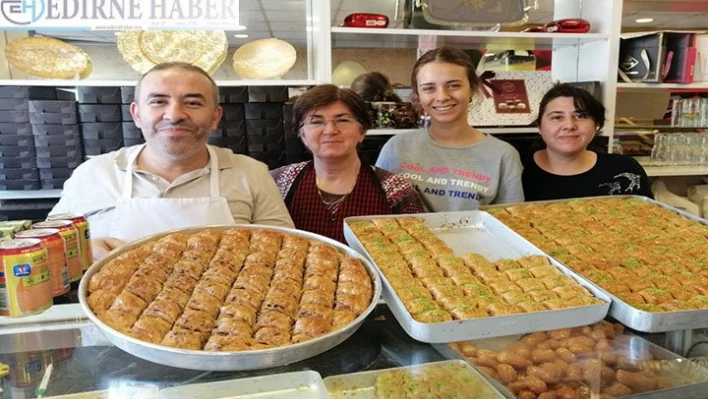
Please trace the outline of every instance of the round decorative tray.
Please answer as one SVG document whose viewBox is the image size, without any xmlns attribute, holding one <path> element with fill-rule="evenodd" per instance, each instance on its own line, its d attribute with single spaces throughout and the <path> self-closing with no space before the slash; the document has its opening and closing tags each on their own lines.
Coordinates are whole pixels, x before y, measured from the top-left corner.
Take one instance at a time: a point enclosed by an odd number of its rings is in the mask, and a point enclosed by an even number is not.
<svg viewBox="0 0 708 399">
<path fill-rule="evenodd" d="M 157 31 L 121 31 L 117 36 L 117 47 L 125 60 L 137 73 L 144 74 L 156 65 L 165 62 L 186 62 L 202 69 L 211 75 L 219 68 L 226 58 L 228 45 L 225 31 L 179 30 L 175 31 L 165 30 Z"/>
<path fill-rule="evenodd" d="M 5 49 L 5 55 L 10 64 L 24 73 L 40 77 L 54 79 L 72 79 L 76 77 L 83 79 L 89 76 L 93 68 L 91 58 L 85 51 L 78 47 L 60 40 L 52 38 L 34 36 L 12 40 Z"/>
</svg>

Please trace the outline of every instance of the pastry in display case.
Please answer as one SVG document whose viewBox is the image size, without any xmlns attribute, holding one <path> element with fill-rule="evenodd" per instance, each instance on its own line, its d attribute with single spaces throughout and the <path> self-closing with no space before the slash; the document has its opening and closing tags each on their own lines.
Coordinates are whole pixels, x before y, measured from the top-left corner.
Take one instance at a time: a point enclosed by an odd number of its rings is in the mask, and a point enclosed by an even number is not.
<svg viewBox="0 0 708 399">
<path fill-rule="evenodd" d="M 356 398 L 399 399 L 405 398 L 416 399 L 432 398 L 449 399 L 494 399 L 503 397 L 496 389 L 483 378 L 479 371 L 459 360 L 451 360 L 397 368 L 369 371 L 328 377 L 323 381 L 333 399 Z"/>
<path fill-rule="evenodd" d="M 627 333 L 622 324 L 603 321 L 589 326 L 532 333 L 522 337 L 516 336 L 485 340 L 450 343 L 447 348 L 439 347 L 442 354 L 451 357 L 451 349 L 498 383 L 517 398 L 604 398 L 608 399 L 654 392 L 657 398 L 691 398 L 708 387 L 708 370 L 684 359 L 637 336 Z"/>
<path fill-rule="evenodd" d="M 226 35 L 224 31 L 193 30 L 157 30 L 135 31 L 122 31 L 117 33 L 117 46 L 120 53 L 133 70 L 141 74 L 145 73 L 156 65 L 166 62 L 184 62 L 199 67 L 212 76 L 225 60 L 228 46 Z"/>
<path fill-rule="evenodd" d="M 83 50 L 76 46 L 60 40 L 47 37 L 33 36 L 13 40 L 5 47 L 5 56 L 11 66 L 27 74 L 39 77 L 53 79 L 85 79 L 92 73 L 93 66 L 90 56 Z"/>
</svg>

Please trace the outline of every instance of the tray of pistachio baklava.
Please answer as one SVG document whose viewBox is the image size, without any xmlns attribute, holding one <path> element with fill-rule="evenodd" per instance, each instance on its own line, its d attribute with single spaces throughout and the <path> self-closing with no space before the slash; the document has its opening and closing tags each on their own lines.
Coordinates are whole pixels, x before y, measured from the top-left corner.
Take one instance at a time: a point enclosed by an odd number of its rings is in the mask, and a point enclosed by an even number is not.
<svg viewBox="0 0 708 399">
<path fill-rule="evenodd" d="M 708 327 L 708 221 L 645 197 L 635 196 L 587 197 L 570 200 L 498 205 L 484 209 L 539 248 L 587 279 L 613 299 L 609 315 L 631 328 L 642 332 L 661 332 Z"/>
<path fill-rule="evenodd" d="M 408 215 L 351 217 L 345 220 L 345 237 L 350 246 L 368 257 L 381 273 L 384 288 L 383 296 L 397 320 L 411 337 L 423 342 L 438 343 L 517 334 L 556 328 L 572 327 L 602 320 L 608 312 L 610 300 L 606 294 L 568 268 L 548 256 L 486 212 L 470 211 Z"/>
</svg>

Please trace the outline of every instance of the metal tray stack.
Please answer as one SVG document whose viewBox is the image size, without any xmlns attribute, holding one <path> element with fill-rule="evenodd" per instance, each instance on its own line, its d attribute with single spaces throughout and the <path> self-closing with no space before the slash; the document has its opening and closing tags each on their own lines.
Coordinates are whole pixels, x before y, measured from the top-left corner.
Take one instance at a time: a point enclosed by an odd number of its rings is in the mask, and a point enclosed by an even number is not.
<svg viewBox="0 0 708 399">
<path fill-rule="evenodd" d="M 480 380 L 481 388 L 477 393 L 479 398 L 490 399 L 504 398 L 504 396 L 491 384 L 485 379 L 482 374 L 466 362 L 458 360 L 447 361 L 423 364 L 421 365 L 387 369 L 341 375 L 328 377 L 324 379 L 324 383 L 333 399 L 377 399 L 375 388 L 377 377 L 382 374 L 393 371 L 407 371 L 412 373 L 416 373 L 429 368 L 458 364 L 463 365 L 469 373 Z"/>
<path fill-rule="evenodd" d="M 288 228 L 258 225 L 216 225 L 184 229 L 178 229 L 150 236 L 123 246 L 113 251 L 92 265 L 85 273 L 79 287 L 79 298 L 81 306 L 86 314 L 99 328 L 109 341 L 126 352 L 143 359 L 165 365 L 187 369 L 223 371 L 232 370 L 253 370 L 274 367 L 289 364 L 309 358 L 337 346 L 356 331 L 376 305 L 382 289 L 381 282 L 376 270 L 367 259 L 355 251 L 336 241 L 311 233 Z M 158 345 L 139 340 L 119 332 L 108 326 L 94 314 L 87 302 L 89 281 L 102 267 L 114 258 L 143 244 L 173 233 L 193 233 L 205 229 L 226 229 L 239 228 L 265 230 L 294 235 L 322 242 L 336 248 L 349 256 L 360 260 L 369 273 L 373 287 L 372 299 L 367 309 L 356 319 L 347 326 L 308 341 L 276 348 L 238 352 L 212 352 L 197 350 L 185 350 Z"/>
<path fill-rule="evenodd" d="M 705 399 L 708 394 L 708 369 L 648 341 L 638 336 L 630 336 L 630 344 L 631 350 L 636 353 L 647 351 L 653 355 L 655 368 L 661 367 L 662 376 L 667 377 L 674 384 L 672 388 L 633 394 L 626 396 L 622 396 L 622 399 Z M 520 341 L 521 335 L 507 337 L 487 339 L 472 342 L 478 349 L 501 350 L 511 344 Z M 466 361 L 464 357 L 446 344 L 434 344 L 434 348 L 445 357 L 449 359 L 459 359 Z M 484 373 L 480 373 L 499 391 L 507 398 L 514 399 L 514 395 L 501 383 Z"/>
<path fill-rule="evenodd" d="M 630 305 L 616 296 L 608 292 L 587 278 L 588 283 L 613 300 L 608 314 L 629 328 L 643 332 L 655 333 L 708 327 L 708 309 L 671 312 L 649 312 L 638 309 Z M 612 196 L 612 198 L 624 199 L 635 198 L 672 211 L 688 219 L 704 225 L 708 225 L 708 220 L 700 218 L 678 209 L 657 201 L 641 196 Z M 509 204 L 488 206 L 483 209 L 504 208 L 516 206 L 529 206 L 569 202 L 570 200 L 559 200 L 557 201 L 541 201 L 530 203 Z M 589 197 L 585 198 L 573 199 L 571 201 L 591 201 L 599 199 L 605 199 L 609 197 Z"/>
<path fill-rule="evenodd" d="M 604 319 L 610 306 L 610 299 L 606 294 L 567 267 L 552 259 L 552 265 L 587 289 L 596 297 L 604 301 L 605 304 L 558 310 L 437 323 L 421 323 L 413 318 L 394 291 L 385 276 L 381 277 L 384 287 L 383 296 L 394 315 L 405 331 L 413 338 L 423 342 L 439 343 L 511 335 L 529 332 L 572 327 L 583 325 Z M 392 218 L 415 217 L 420 219 L 458 255 L 473 252 L 480 253 L 492 262 L 502 258 L 516 258 L 532 255 L 545 255 L 544 253 L 488 213 L 479 211 L 437 213 L 391 216 Z M 381 218 L 376 216 L 345 218 L 344 234 L 348 244 L 371 259 L 371 257 L 348 225 L 353 222 Z"/>
</svg>

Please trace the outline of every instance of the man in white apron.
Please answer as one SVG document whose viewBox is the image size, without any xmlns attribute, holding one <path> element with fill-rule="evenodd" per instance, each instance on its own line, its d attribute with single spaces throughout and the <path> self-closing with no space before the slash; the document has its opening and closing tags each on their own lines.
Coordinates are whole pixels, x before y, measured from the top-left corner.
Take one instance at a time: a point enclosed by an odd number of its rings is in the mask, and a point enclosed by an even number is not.
<svg viewBox="0 0 708 399">
<path fill-rule="evenodd" d="M 265 165 L 246 156 L 234 154 L 231 150 L 206 145 L 209 132 L 216 129 L 222 114 L 215 82 L 201 69 L 185 63 L 167 63 L 156 66 L 139 79 L 130 111 L 136 124 L 142 130 L 146 143 L 95 157 L 79 166 L 65 184 L 61 199 L 50 214 L 67 212 L 85 214 L 88 219 L 93 237 L 92 244 L 95 259 L 126 242 L 171 229 L 218 224 L 255 223 L 292 227 L 293 223 Z"/>
</svg>

